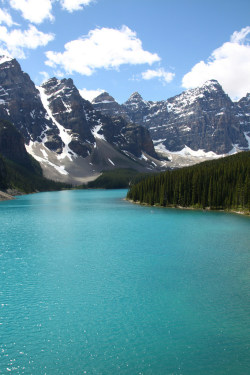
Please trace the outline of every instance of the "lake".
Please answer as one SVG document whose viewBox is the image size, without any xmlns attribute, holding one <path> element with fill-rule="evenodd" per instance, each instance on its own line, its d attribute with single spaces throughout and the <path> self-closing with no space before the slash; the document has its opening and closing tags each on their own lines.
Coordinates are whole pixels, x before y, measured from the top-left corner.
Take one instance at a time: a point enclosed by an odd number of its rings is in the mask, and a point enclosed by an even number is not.
<svg viewBox="0 0 250 375">
<path fill-rule="evenodd" d="M 23 196 L 13 201 L 1 202 L 0 210 L 0 374 L 41 374 L 45 375 L 94 374 L 114 375 L 118 374 L 187 375 L 245 375 L 250 373 L 250 218 L 227 213 L 168 209 L 135 205 L 123 200 L 126 190 L 81 190 L 42 193 Z"/>
</svg>

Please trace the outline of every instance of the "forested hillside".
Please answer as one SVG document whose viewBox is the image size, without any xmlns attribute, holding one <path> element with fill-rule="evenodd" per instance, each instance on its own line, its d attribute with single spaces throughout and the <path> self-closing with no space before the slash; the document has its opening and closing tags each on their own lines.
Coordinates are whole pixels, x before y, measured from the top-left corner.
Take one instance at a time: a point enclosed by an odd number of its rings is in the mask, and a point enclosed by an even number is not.
<svg viewBox="0 0 250 375">
<path fill-rule="evenodd" d="M 217 209 L 240 210 L 250 212 L 250 152 L 248 151 L 220 159 L 206 162 L 190 167 L 183 168 L 178 170 L 168 171 L 146 179 L 137 184 L 133 185 L 128 192 L 127 198 L 134 201 L 151 205 L 192 207 Z"/>
</svg>

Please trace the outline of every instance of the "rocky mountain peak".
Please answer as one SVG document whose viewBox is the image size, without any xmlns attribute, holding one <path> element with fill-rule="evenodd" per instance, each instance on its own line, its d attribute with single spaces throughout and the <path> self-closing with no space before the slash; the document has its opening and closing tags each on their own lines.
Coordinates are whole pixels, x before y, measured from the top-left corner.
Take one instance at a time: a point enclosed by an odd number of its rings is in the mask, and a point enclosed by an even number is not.
<svg viewBox="0 0 250 375">
<path fill-rule="evenodd" d="M 218 89 L 222 89 L 222 88 L 218 81 L 214 79 L 209 80 L 205 81 L 205 83 L 200 87 L 205 88 Z"/>
<path fill-rule="evenodd" d="M 127 119 L 126 113 L 125 112 L 120 104 L 116 102 L 114 98 L 107 92 L 103 92 L 95 98 L 92 102 L 93 107 L 98 111 L 99 111 L 106 115 L 115 116 L 121 116 Z"/>
<path fill-rule="evenodd" d="M 248 146 L 244 132 L 248 134 L 250 122 L 250 104 L 249 95 L 242 99 L 237 103 L 233 103 L 217 80 L 212 79 L 207 81 L 202 86 L 187 90 L 169 99 L 156 102 L 144 101 L 138 92 L 133 93 L 127 101 L 120 107 L 122 111 L 119 114 L 134 123 L 144 126 L 149 130 L 155 146 L 160 150 L 177 152 L 183 150 L 186 146 L 195 151 L 202 150 L 206 152 L 212 151 L 218 154 L 223 154 L 231 151 L 236 146 L 243 149 Z M 103 105 L 102 111 L 105 112 L 107 107 Z"/>
<path fill-rule="evenodd" d="M 136 103 L 144 101 L 142 97 L 138 92 L 134 92 L 124 104 Z"/>
<path fill-rule="evenodd" d="M 24 138 L 27 145 L 31 141 L 33 142 L 41 140 L 46 129 L 53 129 L 53 123 L 47 118 L 45 109 L 42 104 L 39 92 L 30 78 L 28 74 L 23 72 L 19 63 L 14 59 L 5 56 L 1 58 L 0 71 L 0 118 L 10 121 L 20 132 Z"/>
<path fill-rule="evenodd" d="M 107 104 L 110 103 L 114 103 L 116 102 L 114 98 L 107 92 L 104 92 L 102 93 L 92 100 L 92 104 L 96 104 L 103 103 Z"/>
</svg>

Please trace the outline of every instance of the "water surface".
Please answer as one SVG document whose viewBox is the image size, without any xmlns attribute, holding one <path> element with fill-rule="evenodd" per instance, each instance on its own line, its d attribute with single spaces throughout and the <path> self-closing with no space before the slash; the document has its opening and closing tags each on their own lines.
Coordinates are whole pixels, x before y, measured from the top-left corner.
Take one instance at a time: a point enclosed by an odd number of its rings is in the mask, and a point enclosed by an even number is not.
<svg viewBox="0 0 250 375">
<path fill-rule="evenodd" d="M 250 373 L 250 298 L 250 219 L 237 215 L 213 212 L 191 211 L 145 207 L 130 204 L 122 199 L 126 194 L 126 190 L 100 191 L 66 191 L 23 196 L 14 201 L 1 202 L 0 210 L 0 374 L 45 374 L 49 375 L 90 374 L 214 375 L 245 375 Z"/>
</svg>

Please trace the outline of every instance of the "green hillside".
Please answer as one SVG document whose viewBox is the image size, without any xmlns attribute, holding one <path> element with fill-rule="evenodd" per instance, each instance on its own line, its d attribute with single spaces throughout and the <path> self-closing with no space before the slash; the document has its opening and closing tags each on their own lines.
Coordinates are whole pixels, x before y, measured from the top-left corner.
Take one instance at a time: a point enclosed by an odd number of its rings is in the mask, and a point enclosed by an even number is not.
<svg viewBox="0 0 250 375">
<path fill-rule="evenodd" d="M 240 210 L 246 212 L 250 212 L 250 151 L 215 160 L 206 162 L 190 167 L 183 168 L 178 170 L 168 171 L 146 179 L 137 184 L 133 185 L 128 192 L 127 198 L 134 201 L 151 205 L 168 206 L 174 206 L 217 209 L 236 210 Z"/>
</svg>

